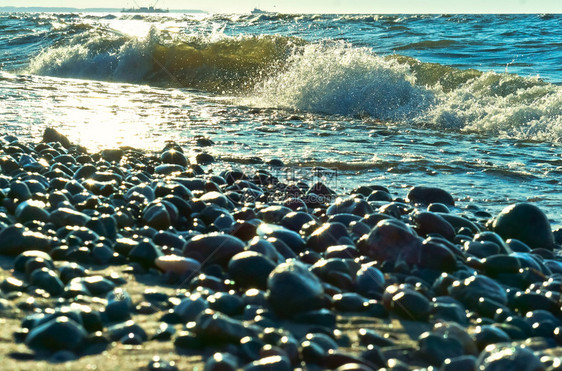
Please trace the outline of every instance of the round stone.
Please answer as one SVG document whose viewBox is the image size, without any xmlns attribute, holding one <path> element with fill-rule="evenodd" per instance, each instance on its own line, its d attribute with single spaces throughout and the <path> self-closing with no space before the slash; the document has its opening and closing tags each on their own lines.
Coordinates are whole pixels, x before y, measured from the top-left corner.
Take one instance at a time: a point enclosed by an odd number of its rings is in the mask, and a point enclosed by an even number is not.
<svg viewBox="0 0 562 371">
<path fill-rule="evenodd" d="M 15 212 L 16 220 L 21 223 L 25 223 L 31 221 L 35 221 L 48 222 L 50 217 L 49 213 L 46 209 L 46 205 L 44 202 L 35 200 L 28 200 L 19 204 Z"/>
<path fill-rule="evenodd" d="M 388 261 L 392 262 L 403 261 L 409 264 L 415 264 L 419 261 L 421 241 L 407 225 L 401 222 L 389 219 L 379 221 L 370 234 L 364 236 L 359 240 L 358 245 L 359 250 L 364 254 L 380 262 Z"/>
<path fill-rule="evenodd" d="M 443 244 L 433 239 L 427 239 L 422 243 L 419 265 L 421 267 L 431 269 L 443 272 L 450 272 L 456 270 L 456 258 L 452 251 Z"/>
<path fill-rule="evenodd" d="M 481 351 L 489 345 L 498 343 L 509 342 L 511 339 L 507 333 L 499 328 L 489 325 L 485 325 L 476 327 L 474 334 L 473 334 L 476 344 Z"/>
<path fill-rule="evenodd" d="M 30 332 L 25 341 L 26 345 L 35 350 L 55 352 L 61 350 L 67 350 L 75 352 L 79 351 L 87 336 L 87 332 L 81 325 L 65 316 L 60 316 L 34 328 Z"/>
<path fill-rule="evenodd" d="M 474 275 L 462 281 L 455 281 L 448 289 L 449 295 L 466 305 L 472 308 L 477 307 L 480 298 L 482 297 L 490 299 L 502 305 L 507 305 L 507 295 L 504 289 L 494 280 L 484 275 Z"/>
<path fill-rule="evenodd" d="M 428 332 L 424 332 L 418 340 L 419 349 L 423 357 L 431 364 L 439 367 L 446 359 L 458 357 L 463 355 L 463 347 L 460 342 L 452 337 L 444 336 Z"/>
<path fill-rule="evenodd" d="M 128 253 L 128 257 L 130 261 L 139 263 L 146 268 L 154 267 L 156 259 L 162 256 L 163 254 L 160 248 L 151 241 L 149 239 L 145 239 L 137 245 Z"/>
<path fill-rule="evenodd" d="M 33 271 L 30 277 L 30 282 L 31 284 L 43 289 L 53 296 L 57 296 L 62 294 L 64 290 L 64 286 L 62 282 L 55 272 L 45 267 Z"/>
<path fill-rule="evenodd" d="M 452 225 L 448 222 L 441 216 L 438 214 L 430 212 L 419 212 L 414 215 L 414 221 L 416 225 L 416 230 L 420 235 L 425 236 L 429 234 L 437 233 L 451 242 L 455 236 L 455 231 Z"/>
<path fill-rule="evenodd" d="M 454 206 L 455 204 L 453 197 L 446 191 L 439 188 L 421 186 L 417 186 L 412 188 L 409 192 L 407 196 L 407 200 L 412 203 L 417 204 L 429 205 L 433 203 L 440 203 L 444 204 L 448 206 Z"/>
<path fill-rule="evenodd" d="M 553 249 L 554 243 L 554 236 L 548 219 L 544 213 L 537 206 L 527 203 L 518 203 L 510 206 L 504 209 L 494 220 L 492 226 L 495 232 L 505 239 L 514 238 L 523 242 L 533 248 L 540 248 Z"/>
<path fill-rule="evenodd" d="M 360 269 L 357 273 L 354 282 L 354 286 L 356 291 L 361 294 L 367 297 L 379 297 L 383 290 L 384 290 L 385 282 L 384 274 L 377 268 L 373 266 L 365 266 Z"/>
<path fill-rule="evenodd" d="M 245 246 L 243 241 L 231 235 L 215 233 L 199 235 L 194 237 L 186 243 L 183 249 L 183 255 L 187 257 L 195 259 L 207 265 L 216 264 L 226 267 L 233 256 L 243 251 Z"/>
<path fill-rule="evenodd" d="M 351 241 L 344 224 L 337 222 L 333 222 L 329 223 L 325 223 L 313 232 L 309 237 L 307 241 L 307 247 L 317 252 L 324 252 L 329 246 L 345 244 L 351 242 Z"/>
<path fill-rule="evenodd" d="M 195 320 L 197 316 L 208 308 L 208 304 L 206 300 L 197 295 L 193 295 L 183 299 L 174 309 L 174 313 L 180 317 L 182 321 L 187 322 Z"/>
<path fill-rule="evenodd" d="M 277 314 L 284 316 L 291 316 L 297 313 L 322 308 L 324 301 L 324 290 L 322 285 L 318 278 L 312 273 L 307 268 L 304 264 L 294 260 L 290 260 L 276 267 L 271 273 L 268 280 L 268 291 L 267 295 L 268 301 Z"/>
<path fill-rule="evenodd" d="M 228 265 L 228 272 L 232 279 L 240 286 L 246 288 L 253 288 L 266 289 L 268 276 L 276 266 L 274 262 L 266 256 L 254 251 L 244 251 L 233 256 Z"/>
<path fill-rule="evenodd" d="M 483 351 L 478 359 L 475 369 L 486 371 L 505 370 L 532 371 L 544 370 L 545 368 L 538 357 L 533 352 L 531 349 L 519 346 L 492 346 L 488 347 Z"/>
<path fill-rule="evenodd" d="M 413 290 L 407 289 L 400 290 L 392 297 L 390 309 L 395 313 L 400 316 L 407 319 L 417 321 L 423 321 L 427 320 L 431 309 L 430 301 L 423 295 Z"/>
<path fill-rule="evenodd" d="M 161 154 L 160 158 L 163 163 L 179 165 L 184 167 L 188 165 L 188 163 L 187 159 L 184 154 L 179 151 L 173 150 L 175 149 L 171 149 L 167 151 L 166 151 Z"/>
<path fill-rule="evenodd" d="M 49 251 L 51 246 L 51 240 L 46 236 L 38 232 L 32 232 L 20 224 L 15 224 L 3 229 L 0 233 L 0 255 L 9 255 L 14 256 L 22 253 L 28 250 L 32 250 Z"/>
</svg>

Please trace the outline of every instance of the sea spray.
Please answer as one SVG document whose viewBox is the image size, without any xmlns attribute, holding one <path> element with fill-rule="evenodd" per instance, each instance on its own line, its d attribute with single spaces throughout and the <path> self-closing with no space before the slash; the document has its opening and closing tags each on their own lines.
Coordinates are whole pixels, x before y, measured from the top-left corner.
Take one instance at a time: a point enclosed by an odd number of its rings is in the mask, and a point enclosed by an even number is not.
<svg viewBox="0 0 562 371">
<path fill-rule="evenodd" d="M 347 44 L 338 42 L 310 44 L 294 50 L 283 69 L 269 79 L 258 85 L 254 98 L 249 100 L 257 105 L 267 106 L 321 113 L 361 116 L 370 116 L 376 119 L 398 121 L 411 119 L 432 105 L 434 101 L 432 91 L 415 85 L 415 78 L 410 72 L 408 66 L 377 56 L 364 48 L 355 48 Z"/>
</svg>

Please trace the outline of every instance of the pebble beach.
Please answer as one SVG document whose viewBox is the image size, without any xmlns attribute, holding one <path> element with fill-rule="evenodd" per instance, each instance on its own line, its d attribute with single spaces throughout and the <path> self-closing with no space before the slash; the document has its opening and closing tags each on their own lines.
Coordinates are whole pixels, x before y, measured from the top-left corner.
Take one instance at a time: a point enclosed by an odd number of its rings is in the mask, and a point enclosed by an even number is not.
<svg viewBox="0 0 562 371">
<path fill-rule="evenodd" d="M 218 370 L 322 370 L 427 369 L 460 370 L 560 370 L 562 336 L 560 231 L 553 231 L 543 211 L 531 203 L 514 204 L 497 215 L 476 214 L 455 206 L 456 196 L 440 188 L 417 186 L 398 196 L 379 184 L 360 185 L 347 194 L 338 194 L 323 183 L 289 183 L 270 174 L 280 161 L 241 172 L 233 167 L 216 173 L 218 160 L 200 157 L 199 163 L 185 158 L 182 147 L 170 141 L 159 153 L 147 153 L 127 147 L 90 152 L 49 127 L 40 142 L 27 142 L 10 135 L 2 136 L 1 157 L 0 312 L 4 327 L 2 351 L 3 363 L 10 369 L 78 369 L 169 370 L 191 369 Z M 209 145 L 213 138 L 205 138 L 200 145 Z"/>
<path fill-rule="evenodd" d="M 348 370 L 562 370 L 562 194 L 559 186 L 562 169 L 562 76 L 559 32 L 562 16 L 549 14 L 494 15 L 212 14 L 201 13 L 37 12 L 0 8 L 0 324 L 0 369 L 13 370 Z"/>
</svg>

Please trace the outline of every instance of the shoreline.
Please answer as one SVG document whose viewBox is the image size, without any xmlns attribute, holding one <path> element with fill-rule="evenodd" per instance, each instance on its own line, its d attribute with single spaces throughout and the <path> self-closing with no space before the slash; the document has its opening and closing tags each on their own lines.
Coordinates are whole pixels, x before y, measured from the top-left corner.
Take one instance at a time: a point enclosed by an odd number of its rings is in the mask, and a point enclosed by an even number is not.
<svg viewBox="0 0 562 371">
<path fill-rule="evenodd" d="M 517 362 L 555 369 L 555 355 L 562 355 L 562 259 L 560 255 L 561 232 L 553 233 L 544 213 L 531 204 L 520 204 L 495 216 L 482 213 L 480 218 L 468 218 L 455 207 L 455 199 L 443 189 L 417 186 L 398 199 L 382 185 L 357 185 L 352 195 L 339 195 L 322 182 L 285 184 L 266 170 L 211 172 L 215 159 L 199 157 L 200 164 L 190 164 L 179 145 L 171 143 L 157 155 L 126 148 L 89 153 L 52 129 L 45 130 L 42 143 L 21 143 L 14 137 L 4 136 L 2 144 L 2 203 L 4 211 L 0 218 L 1 311 L 5 326 L 3 359 L 14 369 L 51 369 L 63 362 L 71 368 L 83 369 L 90 364 L 100 368 L 155 369 L 152 357 L 157 355 L 181 368 L 202 366 L 205 359 L 221 351 L 223 361 L 207 361 L 208 370 L 224 367 L 260 370 L 274 364 L 279 370 L 305 366 L 309 369 L 348 367 L 353 369 L 441 367 L 445 369 L 509 367 Z M 73 343 L 59 336 L 70 332 L 76 336 Z M 35 319 L 27 316 L 43 312 Z"/>
</svg>

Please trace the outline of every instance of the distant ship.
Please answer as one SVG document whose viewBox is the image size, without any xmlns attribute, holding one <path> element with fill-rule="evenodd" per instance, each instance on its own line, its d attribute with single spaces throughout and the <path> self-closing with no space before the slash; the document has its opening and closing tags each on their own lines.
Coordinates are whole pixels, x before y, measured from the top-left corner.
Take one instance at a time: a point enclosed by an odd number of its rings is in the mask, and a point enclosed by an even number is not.
<svg viewBox="0 0 562 371">
<path fill-rule="evenodd" d="M 272 12 L 262 10 L 257 8 L 255 8 L 249 13 L 254 14 L 268 14 Z"/>
<path fill-rule="evenodd" d="M 155 7 L 158 2 L 158 0 L 151 6 L 145 7 L 139 7 L 137 3 L 133 0 L 136 6 L 135 8 L 122 9 L 121 13 L 167 13 L 170 11 L 167 9 L 157 8 Z"/>
</svg>

